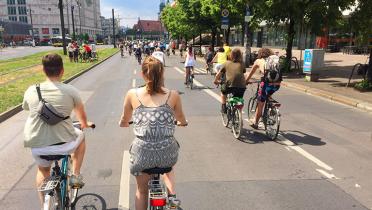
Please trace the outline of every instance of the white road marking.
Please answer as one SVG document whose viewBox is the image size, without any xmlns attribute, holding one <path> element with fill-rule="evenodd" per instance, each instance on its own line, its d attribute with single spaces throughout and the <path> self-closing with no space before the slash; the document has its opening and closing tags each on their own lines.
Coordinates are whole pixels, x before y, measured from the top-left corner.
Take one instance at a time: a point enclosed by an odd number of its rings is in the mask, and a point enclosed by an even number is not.
<svg viewBox="0 0 372 210">
<path fill-rule="evenodd" d="M 133 79 L 132 82 L 132 87 L 135 88 L 136 86 L 136 79 Z"/>
<path fill-rule="evenodd" d="M 334 169 L 333 168 L 317 158 L 306 151 L 300 147 L 296 145 L 291 141 L 287 139 L 283 140 L 280 142 L 288 146 L 289 148 L 294 150 L 320 167 L 321 167 L 326 170 L 330 171 Z"/>
<path fill-rule="evenodd" d="M 129 160 L 130 156 L 129 151 L 125 150 L 123 154 L 122 168 L 120 185 L 119 198 L 118 209 L 123 210 L 129 210 L 129 195 L 130 179 L 129 164 Z"/>
<path fill-rule="evenodd" d="M 286 149 L 290 151 L 290 149 L 292 149 L 300 154 L 320 167 L 326 170 L 331 171 L 333 170 L 333 168 L 319 159 L 312 155 L 308 152 L 297 145 L 293 142 L 289 140 L 282 136 L 278 136 L 281 138 L 281 143 L 285 144 L 286 145 Z M 334 175 L 327 172 L 321 169 L 316 169 L 317 171 L 328 178 L 333 179 L 339 179 Z M 220 96 L 214 92 L 209 89 L 204 89 L 205 92 L 217 100 L 220 101 Z M 199 86 L 204 86 L 203 84 L 198 81 L 194 79 L 194 83 Z M 175 67 L 174 67 L 179 73 L 184 74 L 185 72 L 180 69 L 181 68 Z M 250 121 L 246 119 L 244 119 L 248 122 Z"/>
<path fill-rule="evenodd" d="M 340 179 L 333 174 L 331 174 L 321 169 L 316 169 L 316 171 L 317 171 L 326 177 L 326 178 L 331 179 Z"/>
<path fill-rule="evenodd" d="M 134 73 L 135 76 L 137 74 L 137 70 L 135 68 Z"/>
<path fill-rule="evenodd" d="M 209 89 L 203 89 L 203 91 L 207 93 L 207 94 L 211 96 L 217 100 L 220 101 L 221 97 L 217 94 L 211 90 Z M 200 86 L 204 86 L 204 85 L 195 79 L 193 81 L 195 85 Z M 180 69 L 181 68 L 175 67 L 173 68 L 179 72 L 179 73 L 184 74 L 185 72 Z"/>
</svg>

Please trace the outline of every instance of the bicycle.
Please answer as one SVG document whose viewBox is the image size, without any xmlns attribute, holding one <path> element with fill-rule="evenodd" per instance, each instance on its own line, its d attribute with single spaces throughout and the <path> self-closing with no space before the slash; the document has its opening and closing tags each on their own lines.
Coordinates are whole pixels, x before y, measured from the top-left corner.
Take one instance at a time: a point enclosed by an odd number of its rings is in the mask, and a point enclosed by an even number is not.
<svg viewBox="0 0 372 210">
<path fill-rule="evenodd" d="M 148 183 L 148 209 L 151 210 L 164 210 L 177 209 L 170 205 L 168 194 L 168 191 L 165 184 L 161 179 L 160 176 L 164 174 L 168 173 L 172 171 L 172 167 L 163 168 L 155 167 L 154 168 L 146 169 L 141 172 L 147 174 L 151 176 L 151 177 Z M 133 124 L 133 121 L 130 121 L 129 124 Z M 177 125 L 177 120 L 173 122 Z"/>
<path fill-rule="evenodd" d="M 213 63 L 207 63 L 206 73 L 208 74 L 209 72 L 210 75 L 214 75 L 213 68 Z"/>
<path fill-rule="evenodd" d="M 262 115 L 261 119 L 264 125 L 266 134 L 271 140 L 275 140 L 277 137 L 279 133 L 280 125 L 280 118 L 281 114 L 280 113 L 279 108 L 281 104 L 270 97 L 269 96 L 265 102 L 265 104 Z M 250 98 L 248 104 L 248 119 L 252 119 L 255 116 L 257 108 L 258 93 L 260 85 L 260 82 L 254 82 L 252 83 L 257 83 L 257 89 L 255 95 Z"/>
<path fill-rule="evenodd" d="M 244 99 L 239 97 L 233 97 L 233 94 L 228 94 L 227 96 L 226 111 L 222 110 L 221 114 L 222 120 L 224 126 L 227 127 L 231 124 L 231 129 L 232 127 L 233 134 L 236 139 L 240 138 L 243 125 L 242 112 L 242 111 L 244 104 Z"/>
<path fill-rule="evenodd" d="M 69 185 L 69 181 L 72 174 L 72 164 L 71 155 L 41 155 L 40 158 L 50 161 L 54 161 L 54 166 L 51 171 L 51 176 L 44 181 L 38 190 L 39 191 L 45 194 L 44 199 L 43 210 L 67 210 L 74 207 L 78 193 L 78 188 L 73 188 L 75 187 Z M 74 121 L 74 127 L 81 129 L 80 123 Z M 96 125 L 92 124 L 90 126 L 93 130 Z M 61 159 L 61 166 L 58 164 Z"/>
<path fill-rule="evenodd" d="M 193 88 L 193 82 L 194 76 L 193 71 L 191 68 L 190 71 L 188 78 L 187 77 L 186 87 L 190 87 L 191 91 Z"/>
</svg>

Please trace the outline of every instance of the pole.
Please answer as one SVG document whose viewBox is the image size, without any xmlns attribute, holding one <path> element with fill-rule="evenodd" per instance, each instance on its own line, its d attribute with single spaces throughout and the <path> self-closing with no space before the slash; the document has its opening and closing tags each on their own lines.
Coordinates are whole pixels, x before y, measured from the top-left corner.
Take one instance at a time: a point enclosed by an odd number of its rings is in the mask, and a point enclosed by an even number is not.
<svg viewBox="0 0 372 210">
<path fill-rule="evenodd" d="M 62 37 L 63 47 L 63 51 L 64 55 L 67 55 L 66 43 L 65 32 L 64 20 L 63 11 L 63 5 L 62 0 L 59 0 L 59 7 L 60 13 L 61 27 Z"/>
<path fill-rule="evenodd" d="M 116 48 L 115 32 L 115 22 L 114 9 L 112 9 L 112 17 L 113 23 L 112 21 L 113 25 L 113 38 L 114 48 Z"/>
<path fill-rule="evenodd" d="M 70 25 L 69 12 L 69 2 L 68 1 L 70 0 L 66 0 L 66 4 L 67 16 L 67 23 L 68 33 L 70 36 L 71 37 Z"/>
<path fill-rule="evenodd" d="M 33 23 L 32 14 L 31 5 L 29 9 L 30 17 L 31 25 L 32 29 L 31 27 L 32 37 L 32 46 L 35 47 L 34 45 L 35 41 L 34 38 Z"/>
<path fill-rule="evenodd" d="M 249 22 L 247 21 L 245 21 L 245 67 L 248 68 L 250 64 L 251 52 L 250 40 L 249 33 Z M 248 16 L 250 15 L 250 11 L 248 3 L 247 5 L 246 12 L 246 16 Z"/>
<path fill-rule="evenodd" d="M 72 38 L 74 41 L 76 38 L 75 33 L 75 29 L 74 14 L 74 7 L 72 4 L 71 8 L 72 18 L 72 25 L 73 29 Z"/>
<path fill-rule="evenodd" d="M 79 24 L 80 36 L 80 38 L 82 33 L 81 22 L 81 4 L 78 0 L 77 2 L 79 9 Z"/>
</svg>

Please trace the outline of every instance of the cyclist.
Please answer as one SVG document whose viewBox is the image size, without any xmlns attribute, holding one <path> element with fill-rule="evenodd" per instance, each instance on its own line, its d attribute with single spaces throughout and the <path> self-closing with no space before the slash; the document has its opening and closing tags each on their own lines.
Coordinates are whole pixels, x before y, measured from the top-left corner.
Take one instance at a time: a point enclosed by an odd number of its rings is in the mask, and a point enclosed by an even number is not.
<svg viewBox="0 0 372 210">
<path fill-rule="evenodd" d="M 251 127 L 255 128 L 253 129 L 258 129 L 258 124 L 260 117 L 261 119 L 263 109 L 265 102 L 267 99 L 269 97 L 277 91 L 280 87 L 281 77 L 278 82 L 268 82 L 267 78 L 268 76 L 266 70 L 265 72 L 266 59 L 270 57 L 270 56 L 274 54 L 272 50 L 267 48 L 263 48 L 258 51 L 258 58 L 253 65 L 251 70 L 246 80 L 247 85 L 251 82 L 249 82 L 254 73 L 255 73 L 258 69 L 262 77 L 261 78 L 260 86 L 258 94 L 257 107 L 255 119 L 250 119 Z"/>
<path fill-rule="evenodd" d="M 212 65 L 212 61 L 214 56 L 214 53 L 212 47 L 210 47 L 212 46 L 208 47 L 208 51 L 205 55 L 206 67 L 208 71 L 210 65 Z"/>
<path fill-rule="evenodd" d="M 212 63 L 218 62 L 217 63 L 215 66 L 214 72 L 215 71 L 217 74 L 221 69 L 221 68 L 226 61 L 227 61 L 227 57 L 224 51 L 224 48 L 222 47 L 221 46 L 218 50 L 218 51 L 212 61 Z"/>
<path fill-rule="evenodd" d="M 137 47 L 135 50 L 135 55 L 137 59 L 139 64 L 141 64 L 142 56 L 142 52 L 141 47 Z"/>
<path fill-rule="evenodd" d="M 227 44 L 229 43 L 224 43 L 223 47 L 224 49 L 224 51 L 226 55 L 227 59 L 231 58 L 230 57 L 230 54 L 232 50 L 231 49 L 229 45 Z"/>
<path fill-rule="evenodd" d="M 151 55 L 160 61 L 163 65 L 165 68 L 165 56 L 164 54 L 159 47 L 155 49 L 157 50 Z"/>
<path fill-rule="evenodd" d="M 187 86 L 190 75 L 191 74 L 193 78 L 194 76 L 193 71 L 196 60 L 196 57 L 193 51 L 193 50 L 192 46 L 189 46 L 188 49 L 188 51 L 186 55 L 185 66 L 186 69 L 185 82 L 184 84 Z"/>
<path fill-rule="evenodd" d="M 121 54 L 121 57 L 124 57 L 124 46 L 123 42 L 120 42 L 119 46 Z"/>
<path fill-rule="evenodd" d="M 38 116 L 37 109 L 39 102 L 37 91 L 35 85 L 31 85 L 25 92 L 22 105 L 23 109 L 29 111 L 29 115 L 26 121 L 24 131 L 25 138 L 24 142 L 24 146 L 30 148 L 38 168 L 36 178 L 36 186 L 40 187 L 44 180 L 50 176 L 50 169 L 53 161 L 48 161 L 40 158 L 40 155 L 59 155 L 72 154 L 73 168 L 73 173 L 69 184 L 80 189 L 84 185 L 83 178 L 80 173 L 81 168 L 85 152 L 85 147 L 84 133 L 80 130 L 73 127 L 71 117 L 52 126 L 48 125 Z M 70 85 L 61 82 L 64 71 L 62 59 L 58 54 L 47 54 L 42 59 L 43 71 L 46 76 L 46 81 L 40 84 L 40 88 L 43 99 L 52 105 L 59 112 L 65 116 L 69 116 L 73 109 L 83 129 L 88 127 L 86 114 L 83 103 L 80 97 L 77 89 Z M 39 194 L 41 203 L 43 203 L 44 198 L 41 192 Z"/>
<path fill-rule="evenodd" d="M 222 65 L 221 69 L 216 76 L 214 82 L 217 85 L 221 83 L 221 79 L 222 75 L 225 78 L 224 85 L 221 85 L 221 112 L 226 112 L 226 98 L 227 94 L 233 94 L 233 97 L 243 97 L 246 89 L 246 85 L 244 73 L 246 72 L 245 66 L 243 63 L 243 57 L 242 52 L 238 49 L 234 49 L 231 53 L 231 60 L 227 61 L 224 65 Z"/>
<path fill-rule="evenodd" d="M 146 83 L 145 87 L 130 90 L 126 95 L 124 102 L 122 115 L 119 123 L 120 127 L 129 127 L 129 122 L 133 115 L 134 133 L 136 137 L 133 142 L 130 150 L 131 154 L 130 170 L 132 175 L 136 176 L 137 188 L 135 206 L 135 210 L 147 210 L 148 183 L 151 176 L 141 172 L 147 169 L 157 167 L 161 168 L 172 167 L 176 164 L 178 157 L 179 145 L 173 134 L 175 129 L 174 120 L 177 119 L 179 127 L 188 125 L 182 109 L 181 99 L 177 91 L 170 90 L 164 87 L 164 68 L 159 60 L 150 55 L 144 61 L 142 65 L 142 72 L 143 78 Z M 170 207 L 177 208 L 181 202 L 176 198 L 174 169 L 163 176 L 169 193 Z"/>
</svg>

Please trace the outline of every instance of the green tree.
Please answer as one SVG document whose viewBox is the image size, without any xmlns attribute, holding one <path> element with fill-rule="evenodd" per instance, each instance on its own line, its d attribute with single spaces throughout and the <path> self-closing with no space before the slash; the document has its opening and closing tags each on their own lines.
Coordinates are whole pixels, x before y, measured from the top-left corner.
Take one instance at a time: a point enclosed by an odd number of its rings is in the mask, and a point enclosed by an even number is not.
<svg viewBox="0 0 372 210">
<path fill-rule="evenodd" d="M 255 21 L 266 21 L 269 26 L 273 26 L 285 23 L 287 30 L 287 34 L 286 38 L 287 43 L 286 52 L 287 57 L 285 63 L 285 69 L 289 71 L 291 62 L 293 41 L 295 36 L 295 26 L 301 22 L 307 25 L 313 33 L 318 34 L 325 33 L 325 30 L 336 23 L 338 19 L 342 18 L 342 11 L 350 7 L 353 1 L 354 0 L 326 0 L 322 1 L 304 0 L 257 0 L 249 2 L 253 8 Z"/>
<path fill-rule="evenodd" d="M 354 11 L 351 15 L 350 19 L 350 23 L 352 26 L 354 31 L 356 32 L 359 43 L 361 45 L 369 46 L 371 44 L 370 40 L 372 37 L 372 4 L 371 0 L 359 0 Z M 369 52 L 369 63 L 367 73 L 368 82 L 372 85 L 372 50 L 370 47 Z"/>
</svg>

